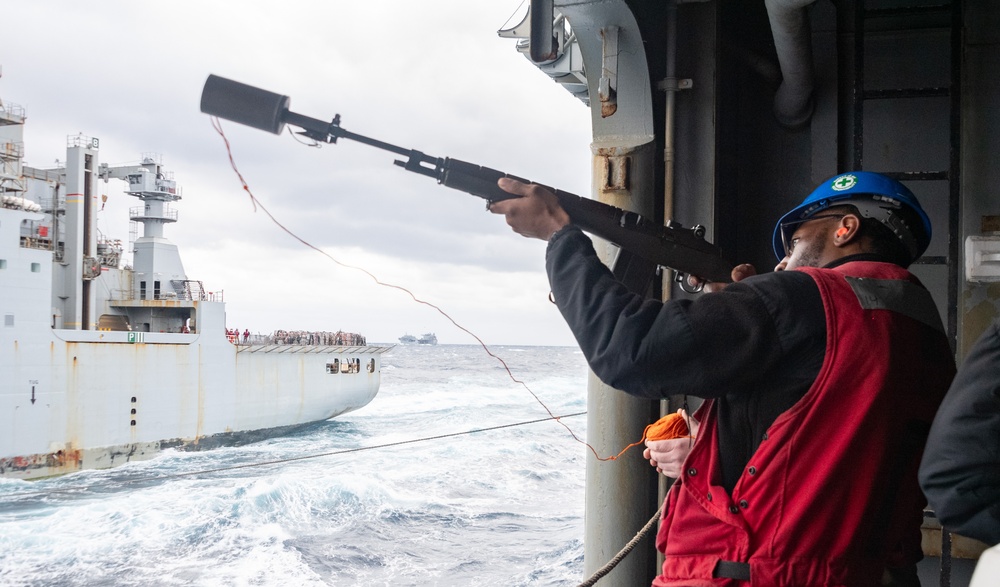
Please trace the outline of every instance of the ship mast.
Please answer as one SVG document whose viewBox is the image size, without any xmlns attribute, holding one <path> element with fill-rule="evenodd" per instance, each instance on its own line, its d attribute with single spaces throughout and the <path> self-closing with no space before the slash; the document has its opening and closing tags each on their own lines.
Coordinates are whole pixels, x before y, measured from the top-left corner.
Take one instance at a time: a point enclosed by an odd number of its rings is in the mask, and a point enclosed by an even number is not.
<svg viewBox="0 0 1000 587">
<path fill-rule="evenodd" d="M 130 208 L 129 214 L 131 221 L 143 223 L 143 236 L 134 242 L 133 268 L 135 272 L 135 279 L 133 283 L 133 299 L 160 299 L 162 291 L 172 291 L 168 283 L 187 280 L 176 245 L 164 238 L 164 225 L 178 221 L 177 211 L 172 208 L 171 203 L 181 199 L 181 192 L 171 174 L 164 171 L 158 157 L 153 154 L 144 154 L 140 165 L 113 167 L 102 165 L 99 176 L 106 181 L 112 178 L 121 179 L 129 183 L 125 193 L 141 200 L 144 205 Z"/>
</svg>

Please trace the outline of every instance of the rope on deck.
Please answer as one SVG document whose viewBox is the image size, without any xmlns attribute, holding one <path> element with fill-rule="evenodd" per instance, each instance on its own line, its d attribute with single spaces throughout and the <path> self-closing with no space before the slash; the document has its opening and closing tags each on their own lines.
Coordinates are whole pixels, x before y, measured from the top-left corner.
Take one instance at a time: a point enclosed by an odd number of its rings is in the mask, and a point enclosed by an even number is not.
<svg viewBox="0 0 1000 587">
<path fill-rule="evenodd" d="M 645 538 L 655 526 L 661 515 L 662 504 L 653 516 L 646 524 L 611 560 L 598 570 L 589 578 L 580 584 L 576 587 L 591 587 L 612 570 L 635 548 L 641 540 Z"/>
</svg>

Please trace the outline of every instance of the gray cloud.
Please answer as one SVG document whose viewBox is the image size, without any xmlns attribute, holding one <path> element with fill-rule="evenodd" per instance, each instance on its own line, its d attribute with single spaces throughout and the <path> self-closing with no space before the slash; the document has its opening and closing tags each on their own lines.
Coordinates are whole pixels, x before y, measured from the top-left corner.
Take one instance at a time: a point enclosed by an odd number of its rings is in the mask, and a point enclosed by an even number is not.
<svg viewBox="0 0 1000 587">
<path fill-rule="evenodd" d="M 410 2 L 398 0 L 365 3 L 289 1 L 280 6 L 255 0 L 237 3 L 180 1 L 158 4 L 117 0 L 95 6 L 60 0 L 6 6 L 4 20 L 19 23 L 0 36 L 0 97 L 27 108 L 26 147 L 28 164 L 46 168 L 65 155 L 65 136 L 80 133 L 101 139 L 101 160 L 112 165 L 138 161 L 140 153 L 158 152 L 185 191 L 177 206 L 182 221 L 166 230 L 179 247 L 187 265 L 231 280 L 228 311 L 249 326 L 243 308 L 254 307 L 253 321 L 280 323 L 282 307 L 265 296 L 256 298 L 252 267 L 290 257 L 308 258 L 309 252 L 254 212 L 228 162 L 224 144 L 198 106 L 202 84 L 211 72 L 292 96 L 292 110 L 323 120 L 341 113 L 344 128 L 409 148 L 484 164 L 584 195 L 590 190 L 589 111 L 494 34 L 518 6 L 519 0 Z M 280 221 L 317 246 L 371 259 L 391 274 L 430 280 L 409 285 L 450 295 L 473 287 L 478 295 L 468 314 L 482 325 L 484 338 L 499 343 L 574 344 L 544 299 L 543 244 L 513 235 L 500 218 L 484 212 L 484 202 L 393 166 L 391 154 L 349 141 L 316 149 L 254 129 L 223 123 L 238 165 L 256 195 Z M 415 311 L 411 301 L 390 297 L 370 312 L 369 339 L 394 340 L 403 330 L 422 331 L 419 325 L 402 325 L 399 318 Z M 506 308 L 506 300 L 522 295 L 507 282 L 518 275 L 535 275 L 541 288 L 520 307 L 499 318 L 480 308 Z M 136 203 L 111 184 L 105 230 L 127 234 L 127 219 L 119 212 Z M 461 332 L 438 331 L 441 342 L 470 342 Z M 467 295 L 454 298 L 456 313 L 471 305 Z M 309 314 L 308 301 L 295 312 Z M 476 282 L 462 284 L 464 274 Z"/>
</svg>

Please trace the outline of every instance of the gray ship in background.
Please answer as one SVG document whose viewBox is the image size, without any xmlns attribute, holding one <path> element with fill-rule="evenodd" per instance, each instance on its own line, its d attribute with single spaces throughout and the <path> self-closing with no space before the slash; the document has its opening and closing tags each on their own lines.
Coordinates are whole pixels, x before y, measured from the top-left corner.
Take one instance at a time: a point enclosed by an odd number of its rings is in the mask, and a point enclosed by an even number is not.
<svg viewBox="0 0 1000 587">
<path fill-rule="evenodd" d="M 432 345 L 436 345 L 438 341 L 436 335 L 433 333 L 425 333 L 419 337 L 409 334 L 405 334 L 397 340 L 402 344 L 413 344 Z"/>
<path fill-rule="evenodd" d="M 114 167 L 99 163 L 99 140 L 82 136 L 69 137 L 64 166 L 42 170 L 23 165 L 25 112 L 18 105 L 0 104 L 0 371 L 0 477 L 37 478 L 93 468 L 106 468 L 149 457 L 165 447 L 206 447 L 276 435 L 361 408 L 376 396 L 380 383 L 381 355 L 392 347 L 367 346 L 362 335 L 340 332 L 279 332 L 267 337 L 249 337 L 227 330 L 222 290 L 208 291 L 201 281 L 187 276 L 177 246 L 164 237 L 164 227 L 179 220 L 173 204 L 182 198 L 179 187 L 154 156 L 144 156 L 140 164 Z M 107 238 L 97 230 L 98 181 L 127 181 L 126 193 L 142 202 L 128 213 L 132 221 L 143 224 L 142 236 L 134 240 L 132 267 L 122 265 L 122 241 Z"/>
</svg>

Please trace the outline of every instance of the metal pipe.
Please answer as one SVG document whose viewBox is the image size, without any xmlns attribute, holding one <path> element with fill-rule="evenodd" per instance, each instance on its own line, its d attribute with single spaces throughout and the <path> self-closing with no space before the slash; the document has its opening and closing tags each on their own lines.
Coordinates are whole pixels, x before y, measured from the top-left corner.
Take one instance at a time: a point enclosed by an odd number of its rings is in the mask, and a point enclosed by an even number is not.
<svg viewBox="0 0 1000 587">
<path fill-rule="evenodd" d="M 665 69 L 664 140 L 663 162 L 664 168 L 664 186 L 663 191 L 664 221 L 672 219 L 674 214 L 675 128 L 677 83 L 676 76 L 677 32 L 677 0 L 668 0 L 666 11 L 665 34 L 666 34 Z M 657 473 L 657 504 L 662 504 L 672 483 L 671 479 Z M 661 299 L 665 302 L 671 298 L 672 290 L 672 271 L 663 271 Z M 668 398 L 660 402 L 660 417 L 676 410 Z M 662 553 L 657 552 L 657 575 L 664 561 Z"/>
<path fill-rule="evenodd" d="M 673 218 L 674 176 L 674 128 L 676 95 L 678 88 L 676 76 L 677 26 L 677 5 L 675 0 L 668 0 L 666 6 L 666 46 L 665 69 L 666 85 L 665 90 L 664 137 L 664 219 L 668 220 Z M 669 297 L 669 289 L 664 288 L 664 296 Z"/>
<path fill-rule="evenodd" d="M 810 121 L 814 107 L 814 74 L 812 52 L 811 30 L 806 8 L 816 0 L 765 0 L 766 6 L 783 79 L 775 96 L 774 105 L 774 113 L 779 123 L 786 127 L 793 128 L 801 127 Z"/>
</svg>

